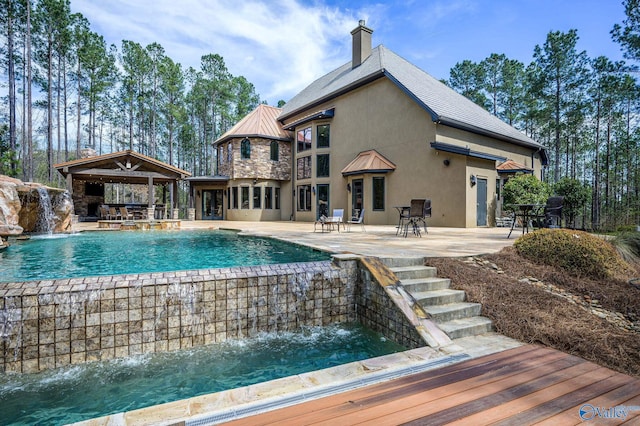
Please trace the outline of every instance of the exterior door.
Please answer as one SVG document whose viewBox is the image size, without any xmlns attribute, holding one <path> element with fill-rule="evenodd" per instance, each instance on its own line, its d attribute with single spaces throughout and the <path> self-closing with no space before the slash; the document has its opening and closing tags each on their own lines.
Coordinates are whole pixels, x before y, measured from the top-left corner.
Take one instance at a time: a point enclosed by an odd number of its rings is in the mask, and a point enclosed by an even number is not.
<svg viewBox="0 0 640 426">
<path fill-rule="evenodd" d="M 317 212 L 316 210 L 317 220 L 321 216 L 330 217 L 329 208 L 329 184 L 318 184 L 317 187 L 317 200 L 316 198 Z"/>
<path fill-rule="evenodd" d="M 358 217 L 360 212 L 363 208 L 364 203 L 363 196 L 364 192 L 363 187 L 363 179 L 352 180 L 352 207 L 353 211 L 351 213 L 350 217 Z"/>
<path fill-rule="evenodd" d="M 487 180 L 478 178 L 477 181 L 477 226 L 487 226 Z"/>
<path fill-rule="evenodd" d="M 223 196 L 224 190 L 217 189 L 215 190 L 202 190 L 202 220 L 223 220 Z"/>
</svg>

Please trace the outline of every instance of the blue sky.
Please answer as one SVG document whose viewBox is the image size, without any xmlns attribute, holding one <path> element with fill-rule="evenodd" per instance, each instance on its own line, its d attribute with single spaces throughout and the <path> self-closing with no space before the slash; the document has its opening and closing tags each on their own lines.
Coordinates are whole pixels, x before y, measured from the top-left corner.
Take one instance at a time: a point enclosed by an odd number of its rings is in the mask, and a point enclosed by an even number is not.
<svg viewBox="0 0 640 426">
<path fill-rule="evenodd" d="M 395 0 L 380 2 L 361 0 L 304 1 L 300 0 L 117 0 L 71 0 L 72 11 L 82 13 L 91 23 L 92 29 L 120 48 L 122 39 L 135 41 L 144 45 L 154 42 L 160 43 L 169 57 L 187 67 L 199 68 L 201 56 L 211 53 L 221 54 L 232 75 L 243 75 L 254 84 L 262 99 L 274 106 L 279 99 L 287 100 L 315 79 L 350 60 L 351 39 L 350 32 L 362 18 L 373 31 L 373 46 L 382 44 L 439 79 L 449 78 L 449 69 L 466 58 L 478 62 L 493 53 L 503 53 L 526 64 L 531 63 L 534 46 L 543 44 L 549 32 L 577 29 L 580 38 L 578 48 L 593 58 L 602 55 L 614 60 L 623 59 L 619 46 L 612 41 L 609 33 L 615 23 L 621 23 L 625 16 L 621 0 Z"/>
</svg>

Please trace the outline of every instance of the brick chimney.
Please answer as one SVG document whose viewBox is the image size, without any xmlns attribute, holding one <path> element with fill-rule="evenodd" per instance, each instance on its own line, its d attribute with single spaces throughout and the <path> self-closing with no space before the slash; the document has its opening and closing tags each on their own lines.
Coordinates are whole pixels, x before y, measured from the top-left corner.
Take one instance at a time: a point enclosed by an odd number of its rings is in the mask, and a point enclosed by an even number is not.
<svg viewBox="0 0 640 426">
<path fill-rule="evenodd" d="M 370 56 L 372 49 L 371 35 L 373 30 L 365 26 L 365 20 L 360 20 L 358 27 L 351 31 L 352 39 L 352 69 L 357 67 L 360 65 Z"/>
</svg>

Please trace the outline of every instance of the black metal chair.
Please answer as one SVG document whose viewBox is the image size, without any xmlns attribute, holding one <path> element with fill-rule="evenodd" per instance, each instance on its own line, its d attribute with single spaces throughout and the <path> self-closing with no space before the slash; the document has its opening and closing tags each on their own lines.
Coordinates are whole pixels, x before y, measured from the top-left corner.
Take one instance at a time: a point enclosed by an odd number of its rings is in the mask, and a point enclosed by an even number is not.
<svg viewBox="0 0 640 426">
<path fill-rule="evenodd" d="M 407 237 L 409 225 L 411 226 L 414 234 L 421 237 L 420 226 L 420 221 L 424 227 L 426 233 L 428 233 L 426 222 L 426 217 L 431 217 L 431 200 L 423 199 L 412 199 L 410 206 L 409 217 L 404 226 L 404 236 Z"/>
<path fill-rule="evenodd" d="M 541 219 L 543 220 L 543 227 L 548 228 L 557 228 L 561 227 L 562 217 L 562 211 L 564 200 L 564 196 L 553 196 L 548 198 L 545 206 L 543 212 Z"/>
</svg>

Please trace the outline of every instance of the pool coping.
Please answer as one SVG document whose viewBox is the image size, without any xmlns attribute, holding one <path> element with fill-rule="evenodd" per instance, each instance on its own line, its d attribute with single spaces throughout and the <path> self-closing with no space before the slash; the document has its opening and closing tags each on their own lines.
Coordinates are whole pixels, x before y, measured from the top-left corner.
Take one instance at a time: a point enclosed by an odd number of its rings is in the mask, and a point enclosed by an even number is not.
<svg viewBox="0 0 640 426">
<path fill-rule="evenodd" d="M 184 422 L 185 425 L 196 425 L 215 424 L 253 415 L 350 390 L 406 375 L 455 363 L 470 358 L 466 353 L 450 354 L 442 354 L 430 347 L 424 347 L 350 363 L 246 386 L 138 409 L 74 423 L 74 426 L 172 424 Z"/>
<path fill-rule="evenodd" d="M 520 346 L 522 343 L 492 332 L 482 335 L 458 339 L 451 345 L 439 348 L 423 347 L 319 370 L 219 392 L 212 393 L 167 403 L 82 421 L 72 424 L 76 426 L 101 426 L 166 425 L 183 424 L 187 426 L 196 426 L 222 423 L 263 413 L 285 407 L 429 370 L 433 370 L 470 359 Z"/>
</svg>

